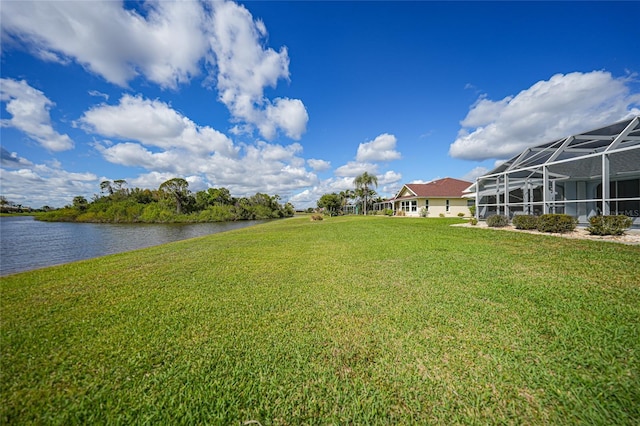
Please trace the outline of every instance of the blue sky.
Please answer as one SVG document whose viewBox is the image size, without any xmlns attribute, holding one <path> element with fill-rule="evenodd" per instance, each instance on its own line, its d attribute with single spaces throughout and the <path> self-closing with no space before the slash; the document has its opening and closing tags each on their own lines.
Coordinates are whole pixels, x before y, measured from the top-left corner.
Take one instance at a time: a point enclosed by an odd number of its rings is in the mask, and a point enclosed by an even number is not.
<svg viewBox="0 0 640 426">
<path fill-rule="evenodd" d="M 68 205 L 75 195 L 94 196 L 102 180 L 126 179 L 129 187 L 155 188 L 173 176 L 187 179 L 192 191 L 225 186 L 235 197 L 259 193 L 277 194 L 300 209 L 315 205 L 321 194 L 353 188 L 353 178 L 365 170 L 378 176 L 378 194 L 391 197 L 405 183 L 452 177 L 471 180 L 527 147 L 640 114 L 639 2 L 324 2 L 316 1 L 190 2 L 2 1 L 1 104 L 1 194 L 13 202 L 34 207 Z"/>
</svg>

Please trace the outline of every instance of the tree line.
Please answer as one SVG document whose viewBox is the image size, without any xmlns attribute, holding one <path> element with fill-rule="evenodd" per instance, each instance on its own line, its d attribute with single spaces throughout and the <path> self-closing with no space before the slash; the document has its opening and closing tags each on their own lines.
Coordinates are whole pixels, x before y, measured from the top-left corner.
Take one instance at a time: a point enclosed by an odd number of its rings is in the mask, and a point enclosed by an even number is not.
<svg viewBox="0 0 640 426">
<path fill-rule="evenodd" d="M 138 223 L 205 222 L 270 219 L 294 216 L 294 208 L 290 203 L 282 204 L 278 195 L 271 196 L 261 192 L 249 197 L 233 197 L 227 188 L 210 188 L 195 193 L 190 191 L 188 182 L 182 178 L 172 178 L 162 183 L 157 190 L 134 188 L 128 188 L 125 180 L 104 181 L 100 183 L 100 193 L 94 195 L 91 201 L 82 196 L 76 196 L 70 205 L 41 214 L 36 218 L 45 221 L 94 222 L 103 223 Z"/>
<path fill-rule="evenodd" d="M 347 206 L 351 206 L 355 208 L 355 213 L 361 213 L 366 215 L 372 208 L 374 203 L 382 200 L 378 197 L 376 191 L 371 187 L 377 187 L 378 182 L 377 177 L 366 172 L 354 177 L 354 189 L 337 192 L 323 194 L 320 198 L 317 203 L 318 208 L 323 210 L 330 215 L 337 215 L 346 214 Z"/>
</svg>

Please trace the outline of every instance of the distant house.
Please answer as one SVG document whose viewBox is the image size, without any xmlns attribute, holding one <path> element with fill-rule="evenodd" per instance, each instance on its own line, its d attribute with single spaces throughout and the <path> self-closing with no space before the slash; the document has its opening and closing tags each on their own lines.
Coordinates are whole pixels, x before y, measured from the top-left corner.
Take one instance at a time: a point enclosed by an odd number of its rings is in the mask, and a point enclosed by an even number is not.
<svg viewBox="0 0 640 426">
<path fill-rule="evenodd" d="M 460 212 L 466 216 L 470 216 L 469 206 L 473 206 L 476 201 L 472 198 L 465 198 L 465 191 L 473 184 L 467 181 L 451 178 L 445 178 L 422 184 L 405 184 L 393 199 L 388 200 L 395 214 L 403 214 L 407 216 L 419 217 L 423 208 L 429 217 L 438 217 L 442 214 L 446 217 L 456 217 Z"/>
</svg>

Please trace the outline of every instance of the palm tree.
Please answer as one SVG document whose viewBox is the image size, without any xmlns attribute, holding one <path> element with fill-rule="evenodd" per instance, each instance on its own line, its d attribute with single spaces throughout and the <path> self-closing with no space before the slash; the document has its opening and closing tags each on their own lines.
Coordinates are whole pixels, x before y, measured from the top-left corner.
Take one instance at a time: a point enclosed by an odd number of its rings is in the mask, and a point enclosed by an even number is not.
<svg viewBox="0 0 640 426">
<path fill-rule="evenodd" d="M 355 197 L 355 195 L 354 191 L 348 189 L 344 191 L 341 191 L 339 194 L 341 201 L 341 209 L 344 215 L 345 213 L 346 215 L 346 208 L 349 202 L 349 200 Z"/>
<path fill-rule="evenodd" d="M 373 185 L 377 187 L 378 183 L 378 179 L 375 175 L 371 175 L 365 172 L 360 175 L 356 176 L 354 180 L 354 184 L 357 190 L 360 190 L 364 198 L 364 214 L 367 215 L 367 198 L 370 191 L 368 186 Z"/>
</svg>

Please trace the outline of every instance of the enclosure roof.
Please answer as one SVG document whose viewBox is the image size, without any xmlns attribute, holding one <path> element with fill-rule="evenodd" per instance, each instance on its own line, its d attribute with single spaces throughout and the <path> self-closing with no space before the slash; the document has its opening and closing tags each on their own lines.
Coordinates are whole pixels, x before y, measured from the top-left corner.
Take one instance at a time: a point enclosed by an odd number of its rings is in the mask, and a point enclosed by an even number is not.
<svg viewBox="0 0 640 426">
<path fill-rule="evenodd" d="M 605 126 L 597 129 L 566 137 L 529 148 L 494 169 L 485 175 L 491 175 L 520 169 L 528 167 L 537 166 L 559 161 L 577 158 L 587 155 L 611 151 L 632 146 L 640 145 L 640 115 L 636 117 Z"/>
</svg>

